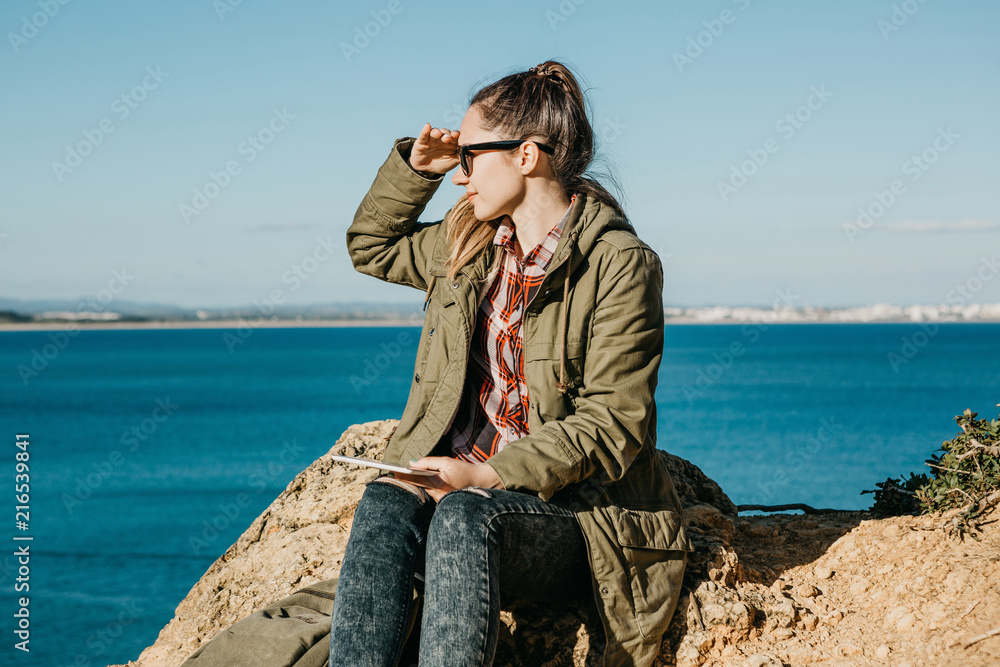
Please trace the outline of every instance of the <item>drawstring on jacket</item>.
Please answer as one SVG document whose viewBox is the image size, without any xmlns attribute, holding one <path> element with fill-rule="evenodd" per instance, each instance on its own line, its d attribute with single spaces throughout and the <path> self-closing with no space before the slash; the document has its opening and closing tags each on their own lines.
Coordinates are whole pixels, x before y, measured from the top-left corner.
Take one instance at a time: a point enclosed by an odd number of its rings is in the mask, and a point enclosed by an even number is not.
<svg viewBox="0 0 1000 667">
<path fill-rule="evenodd" d="M 569 264 L 572 258 L 573 247 L 578 237 L 578 230 L 574 228 L 569 235 L 564 286 L 563 300 L 561 305 L 559 343 L 560 341 L 560 374 L 557 386 L 559 393 L 564 396 L 567 392 L 568 386 L 566 379 L 566 335 L 569 288 L 571 268 Z"/>
<path fill-rule="evenodd" d="M 423 306 L 423 311 L 426 311 L 427 306 L 436 278 L 436 276 L 432 274 L 426 293 L 425 300 Z"/>
</svg>

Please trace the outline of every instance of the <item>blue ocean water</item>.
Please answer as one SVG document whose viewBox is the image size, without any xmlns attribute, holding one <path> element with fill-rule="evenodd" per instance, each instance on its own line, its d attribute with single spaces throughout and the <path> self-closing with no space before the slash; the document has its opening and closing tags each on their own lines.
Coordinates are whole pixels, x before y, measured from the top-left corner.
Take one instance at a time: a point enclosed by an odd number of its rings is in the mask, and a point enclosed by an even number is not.
<svg viewBox="0 0 1000 667">
<path fill-rule="evenodd" d="M 126 662 L 154 640 L 188 590 L 296 474 L 328 450 L 349 424 L 400 416 L 405 405 L 419 336 L 418 328 L 344 328 L 257 329 L 244 339 L 220 330 L 86 331 L 60 339 L 46 332 L 0 333 L 0 414 L 7 525 L 0 533 L 0 598 L 4 663 L 82 667 Z M 1000 324 L 809 325 L 668 325 L 657 393 L 659 446 L 699 464 L 738 504 L 802 502 L 818 507 L 867 508 L 873 497 L 859 493 L 890 476 L 925 470 L 924 459 L 957 430 L 952 417 L 967 408 L 995 418 L 1000 397 Z M 26 532 L 15 528 L 15 436 L 18 432 L 30 435 L 30 526 Z M 14 613 L 21 595 L 30 595 L 31 654 L 15 651 Z M 18 574 L 14 535 L 31 535 L 29 593 L 15 593 Z"/>
</svg>

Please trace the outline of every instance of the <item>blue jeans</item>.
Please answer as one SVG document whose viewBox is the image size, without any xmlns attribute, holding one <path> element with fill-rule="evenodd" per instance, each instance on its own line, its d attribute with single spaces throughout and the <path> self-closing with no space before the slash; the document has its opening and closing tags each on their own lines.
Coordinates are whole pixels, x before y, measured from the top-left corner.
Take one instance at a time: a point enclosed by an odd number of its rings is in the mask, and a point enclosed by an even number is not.
<svg viewBox="0 0 1000 667">
<path fill-rule="evenodd" d="M 437 503 L 392 483 L 369 481 L 357 508 L 337 587 L 331 623 L 330 667 L 396 666 L 407 640 L 405 633 L 414 616 L 413 589 L 424 591 L 419 640 L 419 666 L 424 667 L 492 665 L 500 625 L 501 593 L 546 602 L 559 602 L 585 598 L 592 591 L 587 547 L 577 521 L 569 509 L 521 492 L 471 487 L 450 492 Z"/>
</svg>

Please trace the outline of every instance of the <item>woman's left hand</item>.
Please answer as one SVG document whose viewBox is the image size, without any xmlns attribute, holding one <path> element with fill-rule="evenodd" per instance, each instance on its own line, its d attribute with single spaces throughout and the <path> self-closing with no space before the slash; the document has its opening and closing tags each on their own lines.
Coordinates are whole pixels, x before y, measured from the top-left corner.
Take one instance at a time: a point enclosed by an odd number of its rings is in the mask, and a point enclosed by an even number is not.
<svg viewBox="0 0 1000 667">
<path fill-rule="evenodd" d="M 437 502 L 448 492 L 469 486 L 477 486 L 487 488 L 504 489 L 503 485 L 493 468 L 486 463 L 475 464 L 455 458 L 443 456 L 427 456 L 409 463 L 409 467 L 413 468 L 437 470 L 438 474 L 433 477 L 410 475 L 403 473 L 393 473 L 397 478 L 425 488 L 430 496 Z"/>
</svg>

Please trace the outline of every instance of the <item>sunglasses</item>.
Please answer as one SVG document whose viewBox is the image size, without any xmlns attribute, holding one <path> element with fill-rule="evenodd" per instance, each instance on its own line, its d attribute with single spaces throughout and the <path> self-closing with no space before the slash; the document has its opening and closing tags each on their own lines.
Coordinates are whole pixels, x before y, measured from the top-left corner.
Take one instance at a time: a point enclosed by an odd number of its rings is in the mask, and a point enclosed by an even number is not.
<svg viewBox="0 0 1000 667">
<path fill-rule="evenodd" d="M 461 168 L 466 177 L 471 176 L 472 166 L 472 151 L 515 149 L 529 139 L 523 139 L 521 140 L 510 140 L 461 145 L 458 152 Z M 554 154 L 554 148 L 538 142 L 532 142 L 541 150 L 550 154 Z"/>
</svg>

